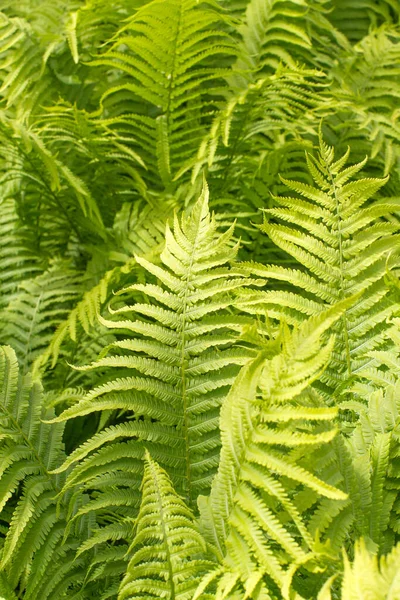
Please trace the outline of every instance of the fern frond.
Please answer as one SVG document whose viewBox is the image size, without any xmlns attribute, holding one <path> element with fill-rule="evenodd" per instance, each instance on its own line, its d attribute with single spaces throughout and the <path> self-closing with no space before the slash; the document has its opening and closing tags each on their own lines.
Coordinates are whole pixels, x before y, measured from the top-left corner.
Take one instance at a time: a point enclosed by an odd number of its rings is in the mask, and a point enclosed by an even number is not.
<svg viewBox="0 0 400 600">
<path fill-rule="evenodd" d="M 324 500 L 314 514 L 310 522 L 311 530 L 327 537 L 333 549 L 340 550 L 350 532 L 357 537 L 362 536 L 369 539 L 380 552 L 387 552 L 391 547 L 399 528 L 398 523 L 399 508 L 397 499 L 400 487 L 398 461 L 399 457 L 399 423 L 398 386 L 388 386 L 384 395 L 381 389 L 369 395 L 367 407 L 363 402 L 346 401 L 339 405 L 343 411 L 351 411 L 357 418 L 354 425 L 343 423 L 343 436 L 335 442 L 338 462 L 338 473 L 341 473 L 342 485 L 349 495 L 349 501 L 340 505 Z"/>
<path fill-rule="evenodd" d="M 216 67 L 215 60 L 229 61 L 235 53 L 233 43 L 220 26 L 222 18 L 211 1 L 199 5 L 193 0 L 154 0 L 139 9 L 113 39 L 111 48 L 92 62 L 93 66 L 107 66 L 116 75 L 102 100 L 103 106 L 115 115 L 114 128 L 127 132 L 142 150 L 142 155 L 148 167 L 166 188 L 171 187 L 172 181 L 180 165 L 195 153 L 204 131 L 204 123 L 208 121 L 216 101 L 221 98 L 222 77 L 227 74 L 227 69 Z M 127 97 L 131 98 L 131 107 L 128 111 L 124 105 Z"/>
<path fill-rule="evenodd" d="M 2 308 L 7 305 L 17 288 L 19 283 L 41 272 L 44 266 L 41 262 L 40 258 L 35 251 L 33 240 L 31 242 L 28 231 L 23 225 L 18 215 L 15 199 L 9 198 L 0 203 L 0 235 L 2 242 L 0 249 L 0 305 Z"/>
<path fill-rule="evenodd" d="M 341 65 L 333 68 L 332 72 L 335 82 L 333 94 L 346 116 L 357 123 L 360 130 L 368 137 L 368 152 L 372 158 L 380 156 L 384 165 L 385 174 L 398 175 L 397 161 L 400 154 L 400 130 L 398 122 L 398 99 L 400 91 L 398 82 L 399 72 L 398 64 L 400 59 L 398 27 L 386 24 L 381 27 L 372 29 L 355 47 L 343 53 L 339 61 Z M 375 6 L 381 3 L 370 3 Z M 396 13 L 400 14 L 398 6 Z"/>
<path fill-rule="evenodd" d="M 119 592 L 118 599 L 124 600 L 142 597 L 151 598 L 163 598 L 168 597 L 184 600 L 192 598 L 193 594 L 204 571 L 209 567 L 209 563 L 203 557 L 206 551 L 206 545 L 197 529 L 191 512 L 174 490 L 167 474 L 147 454 L 146 458 L 142 488 L 142 504 L 136 521 L 134 538 L 129 550 L 133 554 Z"/>
<path fill-rule="evenodd" d="M 87 368 L 110 370 L 106 382 L 90 391 L 80 402 L 64 411 L 56 420 L 61 421 L 103 410 L 122 410 L 131 421 L 100 433 L 97 438 L 78 449 L 70 456 L 64 467 L 75 462 L 79 471 L 81 463 L 90 474 L 91 460 L 96 460 L 96 455 L 81 462 L 91 452 L 118 437 L 135 437 L 146 442 L 146 446 L 163 466 L 171 463 L 171 446 L 173 450 L 174 479 L 178 490 L 192 503 L 200 491 L 208 488 L 217 465 L 219 452 L 219 407 L 238 370 L 254 353 L 246 345 L 234 347 L 235 339 L 249 320 L 230 312 L 232 292 L 245 286 L 264 284 L 263 280 L 247 279 L 236 266 L 228 267 L 237 254 L 237 245 L 232 245 L 233 227 L 221 234 L 217 231 L 217 223 L 208 210 L 208 195 L 206 187 L 190 217 L 175 218 L 173 230 L 167 227 L 165 247 L 161 255 L 162 266 L 136 256 L 137 263 L 147 272 L 148 281 L 154 278 L 155 283 L 135 284 L 119 291 L 118 295 L 137 299 L 134 303 L 125 301 L 111 311 L 111 319 L 100 318 L 101 323 L 121 338 L 104 350 L 104 356 Z M 73 470 L 67 481 L 73 483 Z M 137 297 L 143 294 L 143 302 Z"/>
<path fill-rule="evenodd" d="M 369 551 L 364 539 L 360 538 L 355 545 L 354 559 L 351 563 L 345 554 L 344 559 L 344 572 L 341 587 L 341 600 L 388 600 L 396 598 L 400 591 L 400 585 L 398 565 L 400 558 L 400 545 L 394 546 L 390 553 L 379 558 Z M 335 597 L 331 593 L 334 576 L 326 584 L 319 594 L 317 600 L 331 600 Z"/>
<path fill-rule="evenodd" d="M 360 2 L 356 0 L 339 0 L 333 4 L 333 10 L 329 17 L 333 24 L 348 37 L 351 42 L 358 42 L 368 35 L 370 29 L 375 28 L 384 23 L 388 25 L 398 22 L 400 14 L 400 10 L 398 4 L 389 0 L 364 0 Z"/>
<path fill-rule="evenodd" d="M 81 295 L 81 281 L 68 263 L 62 262 L 55 262 L 47 271 L 33 279 L 29 279 L 20 284 L 18 291 L 14 294 L 11 302 L 0 315 L 0 320 L 2 327 L 0 338 L 4 344 L 10 345 L 17 353 L 20 363 L 22 373 L 26 373 L 35 359 L 46 349 L 57 327 L 64 319 L 70 308 Z"/>
<path fill-rule="evenodd" d="M 240 372 L 223 405 L 221 416 L 222 447 L 220 465 L 212 486 L 209 499 L 201 497 L 199 501 L 202 527 L 206 540 L 213 546 L 224 567 L 217 586 L 218 597 L 227 598 L 239 583 L 245 590 L 251 577 L 259 594 L 285 585 L 286 566 L 291 563 L 304 563 L 314 548 L 314 541 L 308 529 L 306 517 L 296 506 L 296 496 L 299 484 L 320 496 L 340 501 L 347 497 L 343 492 L 316 476 L 310 469 L 315 453 L 332 439 L 337 431 L 331 426 L 337 411 L 314 403 L 305 390 L 327 365 L 332 348 L 332 340 L 321 348 L 320 335 L 339 318 L 344 307 L 330 310 L 302 326 L 291 335 L 286 328 L 282 333 L 282 350 L 271 357 L 266 350 Z M 227 576 L 231 583 L 224 592 Z M 199 590 L 194 598 L 202 598 Z"/>
<path fill-rule="evenodd" d="M 35 362 L 33 369 L 34 373 L 38 373 L 45 368 L 50 361 L 50 367 L 54 368 L 59 358 L 60 353 L 64 344 L 69 340 L 73 342 L 77 342 L 79 337 L 78 332 L 82 331 L 88 335 L 91 330 L 98 322 L 98 316 L 100 311 L 100 307 L 108 301 L 112 296 L 112 291 L 111 286 L 116 285 L 119 281 L 122 274 L 128 272 L 134 263 L 133 259 L 129 259 L 125 265 L 108 270 L 96 285 L 91 289 L 84 293 L 82 299 L 79 300 L 66 317 L 60 323 L 57 330 L 49 341 L 46 350 Z"/>
<path fill-rule="evenodd" d="M 283 267 L 248 264 L 249 272 L 282 282 L 282 291 L 275 290 L 242 294 L 239 305 L 252 313 L 269 312 L 276 318 L 283 318 L 292 323 L 300 322 L 309 315 L 317 314 L 328 306 L 356 294 L 354 302 L 336 326 L 337 340 L 331 363 L 322 378 L 329 390 L 335 390 L 366 363 L 365 355 L 382 344 L 383 333 L 387 327 L 387 320 L 393 313 L 395 306 L 385 282 L 386 260 L 389 253 L 400 241 L 398 224 L 385 219 L 398 210 L 398 198 L 383 198 L 369 201 L 385 183 L 386 179 L 365 178 L 350 181 L 365 163 L 344 168 L 349 152 L 335 161 L 333 149 L 321 140 L 319 158 L 307 155 L 308 166 L 316 187 L 300 182 L 282 180 L 295 193 L 293 197 L 276 197 L 276 207 L 265 210 L 265 222 L 259 226 L 277 246 L 292 256 L 303 268 L 294 270 Z"/>
<path fill-rule="evenodd" d="M 24 598 L 31 600 L 38 597 L 48 600 L 65 597 L 65 593 L 72 587 L 73 579 L 78 587 L 84 576 L 83 564 L 73 563 L 77 542 L 71 538 L 66 546 L 61 545 L 66 514 L 57 510 L 56 497 L 62 485 L 63 477 L 50 475 L 51 470 L 60 464 L 64 456 L 62 438 L 64 425 L 50 426 L 42 422 L 41 418 L 48 418 L 54 413 L 46 411 L 43 404 L 40 384 L 32 382 L 29 376 L 23 379 L 20 375 L 15 354 L 10 347 L 4 346 L 0 348 L 0 435 L 0 454 L 1 458 L 0 481 L 0 510 L 3 515 L 6 508 L 10 507 L 11 515 L 0 554 L 0 561 L 2 576 L 10 587 L 24 593 Z"/>
</svg>

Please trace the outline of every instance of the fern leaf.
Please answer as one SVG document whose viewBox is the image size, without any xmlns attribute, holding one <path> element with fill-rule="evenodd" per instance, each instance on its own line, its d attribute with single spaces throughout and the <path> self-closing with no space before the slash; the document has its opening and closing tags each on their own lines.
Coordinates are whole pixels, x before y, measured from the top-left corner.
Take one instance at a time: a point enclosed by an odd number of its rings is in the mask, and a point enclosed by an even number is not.
<svg viewBox="0 0 400 600">
<path fill-rule="evenodd" d="M 329 305 L 355 294 L 354 302 L 336 326 L 337 340 L 333 359 L 323 377 L 327 390 L 335 390 L 362 367 L 368 351 L 379 347 L 388 317 L 393 314 L 395 307 L 385 283 L 386 259 L 391 248 L 399 243 L 398 226 L 394 223 L 383 223 L 381 218 L 390 216 L 397 203 L 377 200 L 368 202 L 385 183 L 386 179 L 360 179 L 345 183 L 363 164 L 343 170 L 345 157 L 335 163 L 333 152 L 321 139 L 319 159 L 308 156 L 309 167 L 317 188 L 301 182 L 282 181 L 300 197 L 280 197 L 276 199 L 278 207 L 265 210 L 265 221 L 260 227 L 281 249 L 293 256 L 304 269 L 293 270 L 282 267 L 249 265 L 249 270 L 268 278 L 275 278 L 297 290 L 302 290 L 307 295 L 269 292 L 259 292 L 243 295 L 240 306 L 255 314 L 265 311 L 272 311 L 272 315 L 279 318 L 279 311 L 293 323 L 300 322 L 312 313 L 317 314 Z M 280 300 L 282 308 L 276 309 L 275 297 Z"/>
<path fill-rule="evenodd" d="M 224 566 L 224 574 L 239 574 L 243 587 L 250 576 L 261 582 L 259 571 L 263 574 L 261 588 L 267 592 L 274 584 L 283 587 L 286 563 L 306 560 L 307 552 L 313 552 L 313 540 L 307 528 L 306 519 L 296 506 L 293 495 L 298 482 L 308 488 L 314 489 L 319 495 L 340 501 L 346 499 L 346 494 L 317 477 L 297 462 L 302 454 L 291 454 L 289 448 L 298 440 L 303 452 L 308 446 L 312 455 L 311 446 L 318 448 L 330 441 L 336 432 L 330 427 L 318 433 L 317 422 L 324 423 L 329 418 L 325 409 L 314 407 L 308 414 L 309 404 L 305 390 L 320 373 L 321 363 L 326 366 L 333 343 L 326 345 L 327 353 L 321 352 L 320 337 L 340 315 L 345 307 L 337 307 L 320 316 L 317 321 L 306 323 L 291 336 L 286 329 L 283 333 L 281 351 L 271 358 L 266 351 L 260 353 L 257 358 L 242 369 L 224 403 L 221 415 L 222 448 L 220 465 L 208 499 L 201 497 L 199 501 L 202 529 L 207 541 L 213 545 Z M 279 421 L 279 410 L 290 408 L 292 412 L 290 421 Z M 300 434 L 305 425 L 304 415 L 309 416 L 312 423 L 305 438 Z M 224 577 L 220 577 L 216 592 L 224 597 Z M 311 363 L 303 375 L 302 365 Z M 232 590 L 240 579 L 236 576 Z M 287 486 L 286 481 L 294 482 Z M 282 506 L 278 513 L 277 505 Z"/>
<path fill-rule="evenodd" d="M 126 575 L 122 582 L 118 596 L 119 600 L 143 596 L 150 598 L 163 598 L 167 596 L 181 600 L 191 598 L 203 571 L 210 565 L 203 557 L 206 549 L 205 543 L 197 529 L 191 512 L 180 497 L 176 494 L 166 473 L 147 454 L 142 487 L 142 504 L 136 521 L 134 538 L 130 550 L 133 555 L 129 563 Z"/>
</svg>

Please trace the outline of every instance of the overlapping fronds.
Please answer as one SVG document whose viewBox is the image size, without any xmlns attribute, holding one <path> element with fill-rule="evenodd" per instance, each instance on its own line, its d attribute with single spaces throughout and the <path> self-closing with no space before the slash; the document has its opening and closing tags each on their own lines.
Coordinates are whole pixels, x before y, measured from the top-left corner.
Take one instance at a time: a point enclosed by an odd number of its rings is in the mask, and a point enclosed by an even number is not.
<svg viewBox="0 0 400 600">
<path fill-rule="evenodd" d="M 335 161 L 333 149 L 321 140 L 318 158 L 307 155 L 308 167 L 316 185 L 312 186 L 299 182 L 283 180 L 284 184 L 297 194 L 292 197 L 276 196 L 276 206 L 264 211 L 265 221 L 259 227 L 274 243 L 297 261 L 303 268 L 289 269 L 281 266 L 248 264 L 248 268 L 255 274 L 282 282 L 280 290 L 242 294 L 241 305 L 255 313 L 267 311 L 270 316 L 294 323 L 300 322 L 309 315 L 317 314 L 327 306 L 355 295 L 354 303 L 337 324 L 337 340 L 332 361 L 323 378 L 330 389 L 336 389 L 369 360 L 364 355 L 382 344 L 382 332 L 388 327 L 387 320 L 393 313 L 395 306 L 384 279 L 388 254 L 400 241 L 398 224 L 386 218 L 399 209 L 399 200 L 394 198 L 375 197 L 387 179 L 366 178 L 352 180 L 366 162 L 344 168 L 350 151 Z"/>
<path fill-rule="evenodd" d="M 323 75 L 318 71 L 297 67 L 280 69 L 271 76 L 261 78 L 249 83 L 230 97 L 223 109 L 217 114 L 209 131 L 202 141 L 198 151 L 192 174 L 193 181 L 202 167 L 206 166 L 210 174 L 210 184 L 220 194 L 238 186 L 244 169 L 250 168 L 253 173 L 259 168 L 259 149 L 263 147 L 263 154 L 276 148 L 276 139 L 284 129 L 287 136 L 298 131 L 312 130 L 315 125 L 314 111 L 320 107 L 323 101 L 318 95 L 323 83 Z"/>
<path fill-rule="evenodd" d="M 111 311 L 111 319 L 100 318 L 101 323 L 118 335 L 118 340 L 105 349 L 104 356 L 87 368 L 109 371 L 102 384 L 90 391 L 79 403 L 64 411 L 56 420 L 61 421 L 101 411 L 122 411 L 127 421 L 105 429 L 71 454 L 63 468 L 77 462 L 76 468 L 67 479 L 67 487 L 88 477 L 100 459 L 104 469 L 112 467 L 113 454 L 118 447 L 108 444 L 119 438 L 135 438 L 146 442 L 146 446 L 163 466 L 168 465 L 178 491 L 192 504 L 200 491 L 208 488 L 217 466 L 220 446 L 218 426 L 220 405 L 238 370 L 252 355 L 253 350 L 244 346 L 233 346 L 236 338 L 249 319 L 231 312 L 232 292 L 243 287 L 265 282 L 247 277 L 235 266 L 229 267 L 237 252 L 237 245 L 232 243 L 233 226 L 221 234 L 208 208 L 208 195 L 206 187 L 190 215 L 181 220 L 175 217 L 173 231 L 167 226 L 165 247 L 161 255 L 162 267 L 139 256 L 137 262 L 147 274 L 149 283 L 136 283 L 117 293 L 128 299 Z M 141 455 L 141 444 L 135 441 L 120 445 L 121 451 L 132 452 L 135 460 Z M 84 484 L 90 487 L 90 479 Z"/>
<path fill-rule="evenodd" d="M 131 259 L 121 266 L 106 271 L 97 284 L 89 290 L 85 291 L 82 297 L 63 319 L 60 319 L 58 327 L 48 342 L 46 350 L 42 355 L 37 358 L 34 367 L 34 372 L 39 372 L 47 366 L 50 361 L 50 367 L 54 368 L 59 358 L 60 353 L 64 345 L 69 341 L 77 343 L 80 337 L 86 334 L 90 334 L 93 329 L 97 326 L 97 331 L 101 331 L 106 332 L 105 328 L 99 329 L 98 314 L 99 316 L 101 306 L 105 304 L 113 295 L 113 286 L 118 285 L 122 275 L 130 271 L 135 263 L 135 261 Z M 74 350 L 74 355 L 76 356 L 77 349 L 75 345 Z"/>
<path fill-rule="evenodd" d="M 200 580 L 210 563 L 204 559 L 206 545 L 195 524 L 193 516 L 183 500 L 176 494 L 166 473 L 147 454 L 144 472 L 141 507 L 135 525 L 134 538 L 129 550 L 133 554 L 119 592 L 118 600 L 126 600 L 136 598 L 173 598 L 177 600 L 191 599 Z"/>
<path fill-rule="evenodd" d="M 398 100 L 400 92 L 399 80 L 400 70 L 400 33 L 397 27 L 382 26 L 371 31 L 358 45 L 343 53 L 340 60 L 340 66 L 336 65 L 332 71 L 335 82 L 333 93 L 343 111 L 365 131 L 369 141 L 368 150 L 373 158 L 381 153 L 384 163 L 385 173 L 399 174 L 398 161 L 400 154 L 400 128 L 398 120 Z"/>
<path fill-rule="evenodd" d="M 40 259 L 35 252 L 34 243 L 26 228 L 25 229 L 17 213 L 15 200 L 10 198 L 3 201 L 0 205 L 0 235 L 1 239 L 0 254 L 0 305 L 2 308 L 7 305 L 14 292 L 15 292 L 19 283 L 41 272 L 43 266 Z"/>
<path fill-rule="evenodd" d="M 0 348 L 0 452 L 1 459 L 0 480 L 0 505 L 3 520 L 8 516 L 8 527 L 1 544 L 0 567 L 5 589 L 16 590 L 28 600 L 40 598 L 44 600 L 54 600 L 65 597 L 75 584 L 79 587 L 83 579 L 82 563 L 74 562 L 76 542 L 72 537 L 66 545 L 61 544 L 64 534 L 66 512 L 57 510 L 56 497 L 62 485 L 63 476 L 53 476 L 49 472 L 61 463 L 64 457 L 62 439 L 64 424 L 52 426 L 43 423 L 40 419 L 52 416 L 51 411 L 47 412 L 43 405 L 40 385 L 20 376 L 15 353 L 10 347 L 4 346 Z"/>
<path fill-rule="evenodd" d="M 1 2 L 0 11 L 0 75 L 1 81 L 0 96 L 6 103 L 8 108 L 13 107 L 18 118 L 24 121 L 42 105 L 57 99 L 61 82 L 57 77 L 57 70 L 61 65 L 68 70 L 68 60 L 73 64 L 67 41 L 67 22 L 70 3 L 62 0 L 56 3 L 52 2 L 31 3 L 25 7 L 21 4 Z"/>
<path fill-rule="evenodd" d="M 237 67 L 244 71 L 244 77 L 250 73 L 250 78 L 259 73 L 274 73 L 281 64 L 295 68 L 298 63 L 315 65 L 317 50 L 325 52 L 318 44 L 322 31 L 327 35 L 332 34 L 329 23 L 324 16 L 325 9 L 324 2 L 315 1 L 307 2 L 296 0 L 250 0 L 247 5 L 238 28 L 238 32 L 241 38 L 240 55 Z"/>
<path fill-rule="evenodd" d="M 400 12 L 400 7 L 396 1 L 388 0 L 336 0 L 333 4 L 333 9 L 329 17 L 335 27 L 345 34 L 352 43 L 357 42 L 369 34 L 371 27 L 377 27 L 383 23 L 390 24 L 399 22 Z"/>
<path fill-rule="evenodd" d="M 317 475 L 314 457 L 319 454 L 318 450 L 333 439 L 337 430 L 332 425 L 338 409 L 326 407 L 313 393 L 309 394 L 307 389 L 327 365 L 333 345 L 333 339 L 321 347 L 321 335 L 340 315 L 344 307 L 338 306 L 312 319 L 290 334 L 287 328 L 283 329 L 280 352 L 275 342 L 240 372 L 223 406 L 221 417 L 222 448 L 220 466 L 213 483 L 209 499 L 201 497 L 200 504 L 203 531 L 207 540 L 213 547 L 223 566 L 206 578 L 196 592 L 195 598 L 202 598 L 201 593 L 213 584 L 217 586 L 217 597 L 228 598 L 239 585 L 246 598 L 265 598 L 274 594 L 276 589 L 286 589 L 295 571 L 287 570 L 288 565 L 305 565 L 312 557 L 314 550 L 314 540 L 307 526 L 307 519 L 297 504 L 297 495 L 302 487 L 319 496 L 342 502 L 347 495 Z"/>
<path fill-rule="evenodd" d="M 72 238 L 82 241 L 83 230 L 88 241 L 92 238 L 104 237 L 102 218 L 96 201 L 90 193 L 90 188 L 68 165 L 67 157 L 62 161 L 57 155 L 57 148 L 46 145 L 37 129 L 25 127 L 20 120 L 12 119 L 4 112 L 0 112 L 0 155 L 2 159 L 1 172 L 1 184 L 7 195 L 12 194 L 17 203 L 19 212 L 23 217 L 25 225 L 30 228 L 39 251 L 50 254 L 65 252 Z"/>
<path fill-rule="evenodd" d="M 98 208 L 105 223 L 110 226 L 123 201 L 131 201 L 140 197 L 147 197 L 146 185 L 139 171 L 145 174 L 146 168 L 140 155 L 130 145 L 129 137 L 125 138 L 118 135 L 109 125 L 106 120 L 101 119 L 98 114 L 89 112 L 65 102 L 60 103 L 46 110 L 43 115 L 37 117 L 35 127 L 37 134 L 54 157 L 62 153 L 67 159 L 66 166 L 75 178 L 76 183 L 86 181 L 88 196 L 98 199 Z"/>
<path fill-rule="evenodd" d="M 399 396 L 399 384 L 386 388 L 385 394 L 381 389 L 370 394 L 367 405 L 358 401 L 343 402 L 340 409 L 355 416 L 354 423 L 344 422 L 342 426 L 344 435 L 335 442 L 342 485 L 348 494 L 348 500 L 339 504 L 325 499 L 311 519 L 311 529 L 330 540 L 331 549 L 339 551 L 349 535 L 368 538 L 375 548 L 384 553 L 391 549 L 399 530 L 399 505 L 398 498 L 400 486 L 399 469 L 399 433 L 400 429 Z"/>
<path fill-rule="evenodd" d="M 339 600 L 397 600 L 400 529 L 400 374 L 399 261 L 400 257 L 399 0 L 0 0 L 0 600 Z"/>
<path fill-rule="evenodd" d="M 26 280 L 20 283 L 18 290 L 13 294 L 11 301 L 8 305 L 0 314 L 1 333 L 0 338 L 3 344 L 7 344 L 14 348 L 19 359 L 22 372 L 26 373 L 30 368 L 33 362 L 48 346 L 56 329 L 63 320 L 82 293 L 81 279 L 72 268 L 70 264 L 63 262 L 56 262 L 46 271 L 35 278 Z"/>
</svg>

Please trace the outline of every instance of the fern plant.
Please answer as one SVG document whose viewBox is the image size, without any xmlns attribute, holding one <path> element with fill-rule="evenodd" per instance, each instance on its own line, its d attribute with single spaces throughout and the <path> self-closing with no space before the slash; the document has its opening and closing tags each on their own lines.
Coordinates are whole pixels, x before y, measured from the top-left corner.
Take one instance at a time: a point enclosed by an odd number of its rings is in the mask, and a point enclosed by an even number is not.
<svg viewBox="0 0 400 600">
<path fill-rule="evenodd" d="M 170 0 L 166 2 L 154 2 L 149 5 L 145 4 L 127 23 L 116 36 L 110 49 L 94 61 L 91 65 L 108 66 L 120 77 L 115 78 L 101 100 L 107 112 L 113 115 L 112 124 L 141 146 L 154 185 L 154 176 L 158 177 L 166 188 L 170 188 L 179 166 L 191 155 L 196 148 L 216 100 L 220 98 L 223 76 L 227 74 L 227 69 L 216 67 L 215 57 L 228 61 L 234 54 L 234 47 L 226 32 L 218 25 L 223 19 L 210 2 L 200 6 L 193 0 Z M 131 106 L 128 115 L 125 105 L 129 97 Z"/>
<path fill-rule="evenodd" d="M 122 582 L 118 596 L 120 600 L 136 597 L 158 598 L 163 597 L 175 598 L 179 600 L 192 597 L 204 572 L 206 572 L 209 564 L 202 556 L 206 551 L 206 544 L 196 527 L 194 519 L 184 502 L 175 492 L 167 475 L 150 457 L 147 452 L 143 479 L 141 507 L 136 521 L 134 538 L 129 550 L 133 555 L 128 567 L 126 575 Z"/>
<path fill-rule="evenodd" d="M 365 542 L 361 539 L 356 544 L 354 561 L 351 563 L 346 556 L 344 568 L 344 575 L 341 587 L 341 600 L 348 600 L 358 599 L 389 600 L 396 597 L 399 593 L 399 577 L 398 564 L 399 546 L 394 547 L 392 551 L 386 556 L 378 560 L 376 555 L 368 551 Z M 318 600 L 332 600 L 332 585 L 336 576 L 332 576 L 326 583 L 318 596 Z"/>
<path fill-rule="evenodd" d="M 6 600 L 132 600 L 138 598 L 194 600 L 327 600 L 364 596 L 397 598 L 399 525 L 399 334 L 398 330 L 399 158 L 398 99 L 399 11 L 398 0 L 169 0 L 0 0 L 0 344 L 0 388 L 0 597 Z"/>
<path fill-rule="evenodd" d="M 74 579 L 78 586 L 84 579 L 83 563 L 74 562 L 77 538 L 70 537 L 66 544 L 61 544 L 64 535 L 66 512 L 58 510 L 56 498 L 62 486 L 63 477 L 51 475 L 51 471 L 63 461 L 63 424 L 52 426 L 43 423 L 40 419 L 49 417 L 53 414 L 45 409 L 40 384 L 20 375 L 15 353 L 10 347 L 4 346 L 0 350 L 0 375 L 1 447 L 0 500 L 2 524 L 7 523 L 6 532 L 2 534 L 0 566 L 4 588 L 4 594 L 12 596 L 14 589 L 18 597 L 52 599 L 64 597 Z"/>
</svg>

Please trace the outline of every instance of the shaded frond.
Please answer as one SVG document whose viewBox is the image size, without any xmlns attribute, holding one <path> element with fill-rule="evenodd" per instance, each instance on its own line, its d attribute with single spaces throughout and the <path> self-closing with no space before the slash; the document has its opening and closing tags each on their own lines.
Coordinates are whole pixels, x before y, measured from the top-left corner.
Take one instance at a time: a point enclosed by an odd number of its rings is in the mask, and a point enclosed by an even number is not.
<svg viewBox="0 0 400 600">
<path fill-rule="evenodd" d="M 14 199 L 10 198 L 3 201 L 0 205 L 0 236 L 1 240 L 0 253 L 0 305 L 2 308 L 7 305 L 17 288 L 19 283 L 41 272 L 44 266 L 34 250 L 34 244 L 30 238 L 29 232 L 23 225 L 17 213 L 16 203 Z"/>
<path fill-rule="evenodd" d="M 12 346 L 17 353 L 20 363 L 22 372 L 26 373 L 35 359 L 45 350 L 52 339 L 56 329 L 63 320 L 82 293 L 81 284 L 81 279 L 72 268 L 70 264 L 61 261 L 53 264 L 47 271 L 33 279 L 28 279 L 22 282 L 9 304 L 0 314 L 0 322 L 2 326 L 0 337 L 3 343 Z"/>
<path fill-rule="evenodd" d="M 235 54 L 232 42 L 220 26 L 221 18 L 212 2 L 198 3 L 194 0 L 154 0 L 138 10 L 113 39 L 110 49 L 92 62 L 93 66 L 107 66 L 115 75 L 109 88 L 103 97 L 102 102 L 108 113 L 116 116 L 109 121 L 123 135 L 131 137 L 141 149 L 146 164 L 166 188 L 170 187 L 180 165 L 195 153 L 216 100 L 221 98 L 222 77 L 228 73 L 226 68 L 216 66 L 216 59 L 225 63 Z M 129 111 L 126 107 L 129 98 Z"/>
<path fill-rule="evenodd" d="M 31 600 L 38 598 L 45 600 L 54 600 L 65 597 L 75 584 L 79 586 L 84 576 L 81 563 L 73 563 L 76 544 L 71 537 L 67 544 L 62 545 L 65 525 L 65 512 L 57 510 L 56 497 L 62 486 L 63 476 L 50 475 L 50 471 L 59 465 L 64 457 L 62 438 L 63 423 L 52 427 L 40 420 L 55 414 L 46 410 L 43 405 L 40 384 L 32 382 L 29 376 L 25 378 L 20 376 L 15 353 L 10 347 L 4 346 L 0 348 L 0 454 L 1 458 L 0 481 L 0 508 L 2 519 L 4 513 L 9 514 L 8 525 L 0 553 L 0 567 L 5 584 L 24 593 L 24 598 Z"/>
</svg>

